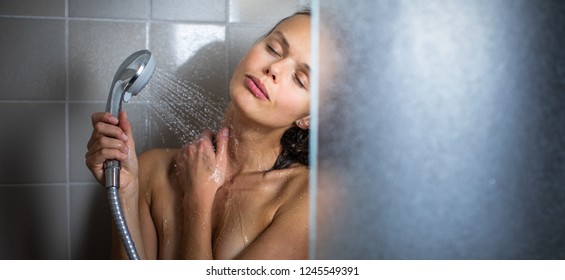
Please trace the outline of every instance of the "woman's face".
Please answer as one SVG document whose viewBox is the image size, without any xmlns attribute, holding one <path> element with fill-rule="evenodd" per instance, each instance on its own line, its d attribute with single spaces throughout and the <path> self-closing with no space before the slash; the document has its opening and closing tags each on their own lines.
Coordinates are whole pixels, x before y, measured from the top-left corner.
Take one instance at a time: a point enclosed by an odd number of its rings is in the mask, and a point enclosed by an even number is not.
<svg viewBox="0 0 565 280">
<path fill-rule="evenodd" d="M 230 94 L 231 100 L 237 111 L 247 119 L 261 126 L 275 129 L 282 128 L 286 129 L 299 120 L 304 120 L 309 117 L 310 39 L 310 16 L 304 15 L 296 15 L 279 24 L 271 33 L 253 46 L 237 66 L 230 82 Z M 301 121 L 301 125 L 308 122 Z"/>
</svg>

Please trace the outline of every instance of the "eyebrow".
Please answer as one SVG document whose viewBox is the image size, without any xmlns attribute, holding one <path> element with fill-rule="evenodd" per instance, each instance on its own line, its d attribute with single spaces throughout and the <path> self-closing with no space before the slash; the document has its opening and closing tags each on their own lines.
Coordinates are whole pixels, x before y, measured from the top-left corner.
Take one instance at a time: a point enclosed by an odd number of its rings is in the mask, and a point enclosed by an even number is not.
<svg viewBox="0 0 565 280">
<path fill-rule="evenodd" d="M 278 31 L 274 31 L 273 34 L 274 35 L 280 39 L 281 43 L 283 46 L 283 48 L 290 49 L 290 45 L 287 40 L 285 36 L 281 31 L 277 30 Z M 300 65 L 309 75 L 310 71 L 310 67 L 309 64 L 305 63 L 303 63 Z"/>
<path fill-rule="evenodd" d="M 290 46 L 286 38 L 282 32 L 277 30 L 278 31 L 273 32 L 274 35 L 278 37 L 281 41 L 281 45 L 282 44 L 284 48 L 289 49 L 290 47 Z"/>
<path fill-rule="evenodd" d="M 302 63 L 301 65 L 304 69 L 308 76 L 310 75 L 310 66 L 306 63 Z"/>
</svg>

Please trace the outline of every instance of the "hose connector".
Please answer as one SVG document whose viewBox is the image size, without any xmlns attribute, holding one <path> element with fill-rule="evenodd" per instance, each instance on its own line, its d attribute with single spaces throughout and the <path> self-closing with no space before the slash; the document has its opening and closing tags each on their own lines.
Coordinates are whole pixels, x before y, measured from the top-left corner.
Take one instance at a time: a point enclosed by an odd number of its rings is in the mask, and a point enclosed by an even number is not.
<svg viewBox="0 0 565 280">
<path fill-rule="evenodd" d="M 119 188 L 119 177 L 121 166 L 119 161 L 115 160 L 108 160 L 104 162 L 105 182 L 105 184 L 106 188 L 113 187 Z"/>
</svg>

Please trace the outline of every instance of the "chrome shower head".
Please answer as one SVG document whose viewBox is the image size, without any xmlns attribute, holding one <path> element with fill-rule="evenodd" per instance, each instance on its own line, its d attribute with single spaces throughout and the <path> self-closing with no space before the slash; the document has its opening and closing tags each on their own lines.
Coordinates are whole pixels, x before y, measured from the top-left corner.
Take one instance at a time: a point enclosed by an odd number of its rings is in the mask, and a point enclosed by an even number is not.
<svg viewBox="0 0 565 280">
<path fill-rule="evenodd" d="M 123 61 L 116 72 L 110 90 L 106 107 L 106 111 L 110 113 L 116 117 L 121 110 L 122 101 L 128 102 L 132 95 L 135 96 L 147 85 L 153 74 L 156 66 L 154 56 L 147 50 L 141 50 L 132 54 Z"/>
<path fill-rule="evenodd" d="M 146 85 L 152 76 L 155 69 L 155 60 L 149 51 L 145 50 L 141 50 L 132 54 L 122 62 L 115 74 L 110 90 L 106 107 L 106 111 L 117 117 L 122 108 L 122 101 L 128 102 L 132 95 L 137 95 Z M 113 217 L 120 237 L 124 245 L 127 254 L 130 259 L 140 259 L 128 229 L 121 209 L 120 202 L 118 197 L 119 179 L 121 165 L 118 160 L 106 160 L 104 163 L 105 183 L 107 190 Z"/>
</svg>

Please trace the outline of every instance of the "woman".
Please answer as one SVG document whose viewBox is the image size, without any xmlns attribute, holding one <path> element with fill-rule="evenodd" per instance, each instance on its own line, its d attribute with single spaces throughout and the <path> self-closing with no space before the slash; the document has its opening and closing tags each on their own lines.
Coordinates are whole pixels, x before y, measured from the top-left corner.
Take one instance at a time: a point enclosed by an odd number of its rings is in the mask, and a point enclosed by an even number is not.
<svg viewBox="0 0 565 280">
<path fill-rule="evenodd" d="M 94 128 L 89 144 L 85 162 L 98 181 L 103 183 L 103 162 L 108 159 L 119 159 L 122 164 L 119 195 L 126 220 L 140 257 L 147 259 L 305 259 L 308 255 L 308 159 L 310 28 L 310 14 L 306 10 L 282 20 L 265 36 L 255 43 L 238 65 L 230 82 L 230 101 L 224 117 L 224 127 L 215 134 L 207 131 L 196 141 L 177 150 L 163 149 L 150 150 L 137 158 L 130 124 L 123 111 L 118 119 L 105 112 L 94 113 L 92 118 Z M 113 257 L 126 258 L 125 251 L 114 233 Z"/>
</svg>

